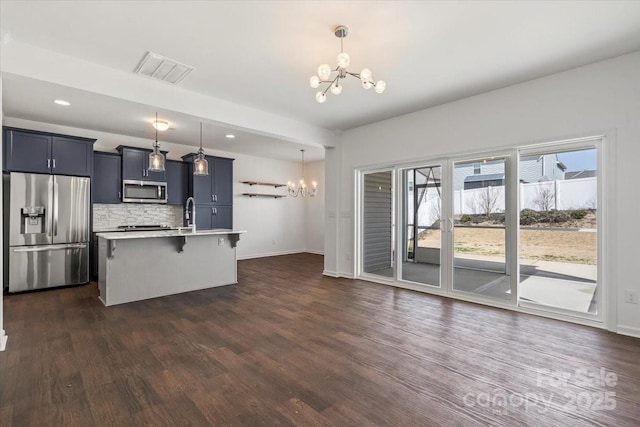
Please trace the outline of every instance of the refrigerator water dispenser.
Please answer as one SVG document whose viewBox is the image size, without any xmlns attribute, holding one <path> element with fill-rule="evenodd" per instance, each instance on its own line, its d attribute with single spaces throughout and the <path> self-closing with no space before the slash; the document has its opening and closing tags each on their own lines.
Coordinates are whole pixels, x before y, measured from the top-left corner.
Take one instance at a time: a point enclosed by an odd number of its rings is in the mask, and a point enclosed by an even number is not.
<svg viewBox="0 0 640 427">
<path fill-rule="evenodd" d="M 45 233 L 45 208 L 42 206 L 28 206 L 21 209 L 22 222 L 21 234 L 40 234 Z"/>
</svg>

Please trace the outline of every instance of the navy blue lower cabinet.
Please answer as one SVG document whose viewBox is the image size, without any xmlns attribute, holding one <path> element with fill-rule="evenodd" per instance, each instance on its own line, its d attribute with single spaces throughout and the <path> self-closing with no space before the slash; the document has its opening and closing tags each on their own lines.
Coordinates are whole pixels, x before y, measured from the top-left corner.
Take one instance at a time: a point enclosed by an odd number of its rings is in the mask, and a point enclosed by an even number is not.
<svg viewBox="0 0 640 427">
<path fill-rule="evenodd" d="M 196 230 L 208 230 L 213 228 L 213 207 L 209 205 L 209 206 L 196 205 L 195 209 L 196 213 Z"/>
<path fill-rule="evenodd" d="M 232 215 L 232 205 L 217 205 L 213 207 L 213 215 L 212 228 L 216 229 L 219 228 L 228 229 L 232 229 L 233 216 Z"/>
</svg>

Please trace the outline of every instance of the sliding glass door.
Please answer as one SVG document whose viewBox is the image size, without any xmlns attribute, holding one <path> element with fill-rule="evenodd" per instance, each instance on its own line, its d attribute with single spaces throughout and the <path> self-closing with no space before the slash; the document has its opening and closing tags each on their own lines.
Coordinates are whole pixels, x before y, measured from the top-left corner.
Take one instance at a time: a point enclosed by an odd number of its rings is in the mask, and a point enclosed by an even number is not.
<svg viewBox="0 0 640 427">
<path fill-rule="evenodd" d="M 598 321 L 602 320 L 601 229 L 601 139 L 566 142 L 489 153 L 472 157 L 444 159 L 397 168 L 360 173 L 360 276 L 375 276 L 406 286 L 491 303 L 516 306 Z M 395 214 L 400 223 L 395 227 Z M 395 184 L 400 191 L 395 195 Z"/>
<path fill-rule="evenodd" d="M 403 205 L 403 249 L 401 275 L 402 280 L 425 284 L 440 287 L 441 281 L 441 270 L 442 240 L 440 227 L 442 207 L 442 165 L 430 165 L 416 168 L 406 169 L 402 171 Z"/>
<path fill-rule="evenodd" d="M 520 265 L 519 304 L 533 308 L 557 311 L 585 318 L 598 316 L 600 309 L 600 287 L 598 283 L 598 204 L 599 194 L 598 149 L 594 142 L 542 150 L 522 150 L 519 161 L 520 199 L 520 219 L 519 230 L 520 244 L 519 261 Z"/>
<path fill-rule="evenodd" d="M 477 296 L 507 300 L 511 300 L 511 291 L 506 234 L 506 228 L 508 224 L 508 216 L 506 158 L 489 157 L 468 161 L 453 162 L 453 169 L 453 290 L 473 294 Z"/>
</svg>

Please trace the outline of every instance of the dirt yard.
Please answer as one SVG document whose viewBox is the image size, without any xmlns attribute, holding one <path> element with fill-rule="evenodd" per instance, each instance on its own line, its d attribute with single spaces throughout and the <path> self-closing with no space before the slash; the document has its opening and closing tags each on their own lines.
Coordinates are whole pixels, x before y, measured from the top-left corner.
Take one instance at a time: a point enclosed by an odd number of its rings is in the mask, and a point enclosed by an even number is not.
<svg viewBox="0 0 640 427">
<path fill-rule="evenodd" d="M 527 259 L 553 261 L 582 264 L 597 265 L 597 234 L 595 230 L 595 212 L 582 219 L 562 224 L 554 225 L 552 230 L 549 224 L 534 224 L 520 230 L 520 257 Z M 505 230 L 501 228 L 481 228 L 476 226 L 498 226 L 494 223 L 487 222 L 466 226 L 456 225 L 454 232 L 454 249 L 456 254 L 497 255 L 505 255 Z M 421 234 L 418 243 L 419 247 L 440 247 L 440 230 L 428 230 Z M 585 229 L 593 231 L 576 231 L 576 229 Z"/>
</svg>

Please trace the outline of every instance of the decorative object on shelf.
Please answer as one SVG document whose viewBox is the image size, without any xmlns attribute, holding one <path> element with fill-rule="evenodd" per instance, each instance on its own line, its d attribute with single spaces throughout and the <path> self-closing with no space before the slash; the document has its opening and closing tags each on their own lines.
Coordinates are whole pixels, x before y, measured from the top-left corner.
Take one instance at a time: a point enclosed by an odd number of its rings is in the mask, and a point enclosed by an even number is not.
<svg viewBox="0 0 640 427">
<path fill-rule="evenodd" d="M 360 73 L 352 73 L 346 70 L 350 63 L 350 56 L 343 51 L 343 39 L 348 35 L 349 29 L 343 25 L 339 25 L 333 30 L 336 37 L 340 38 L 341 50 L 337 57 L 337 66 L 334 70 L 327 64 L 321 64 L 318 68 L 318 74 L 310 77 L 310 86 L 317 89 L 321 84 L 328 83 L 330 84 L 322 91 L 317 92 L 315 98 L 318 103 L 324 103 L 326 100 L 326 93 L 330 90 L 335 95 L 339 95 L 342 91 L 342 87 L 340 81 L 350 75 L 361 80 L 362 88 L 367 89 L 374 88 L 375 92 L 379 94 L 383 93 L 386 88 L 386 83 L 382 80 L 374 82 L 371 70 L 365 67 Z M 336 73 L 335 77 L 331 77 L 333 73 Z"/>
<path fill-rule="evenodd" d="M 284 195 L 278 194 L 274 194 L 256 193 L 241 193 L 245 196 L 252 197 L 259 197 L 274 198 L 276 199 L 285 197 Z"/>
<path fill-rule="evenodd" d="M 165 156 L 159 151 L 160 145 L 158 142 L 158 128 L 154 126 L 155 128 L 155 142 L 153 146 L 154 150 L 149 154 L 148 165 L 148 170 L 152 172 L 165 172 Z M 158 121 L 156 111 L 156 122 Z"/>
<path fill-rule="evenodd" d="M 288 194 L 293 197 L 297 197 L 299 196 L 304 197 L 308 195 L 313 198 L 316 195 L 318 190 L 316 181 L 312 181 L 312 188 L 310 189 L 307 187 L 304 176 L 304 154 L 305 150 L 301 148 L 302 160 L 302 175 L 298 185 L 290 181 L 287 183 L 288 189 Z"/>
<path fill-rule="evenodd" d="M 246 180 L 248 181 L 241 181 L 242 183 L 247 184 L 251 186 L 255 185 L 264 186 L 271 186 L 275 188 L 284 187 L 288 185 L 286 184 L 276 183 L 266 182 L 256 181 L 252 181 Z"/>
<path fill-rule="evenodd" d="M 194 160 L 194 170 L 193 175 L 200 176 L 208 176 L 208 162 L 204 154 L 202 146 L 202 130 L 203 124 L 201 121 L 200 126 L 200 147 L 197 154 L 196 158 Z"/>
<path fill-rule="evenodd" d="M 168 128 L 169 130 L 169 122 L 164 120 L 158 120 L 157 117 L 157 112 L 156 115 L 156 120 L 153 121 L 152 124 L 158 131 L 166 131 Z"/>
</svg>

